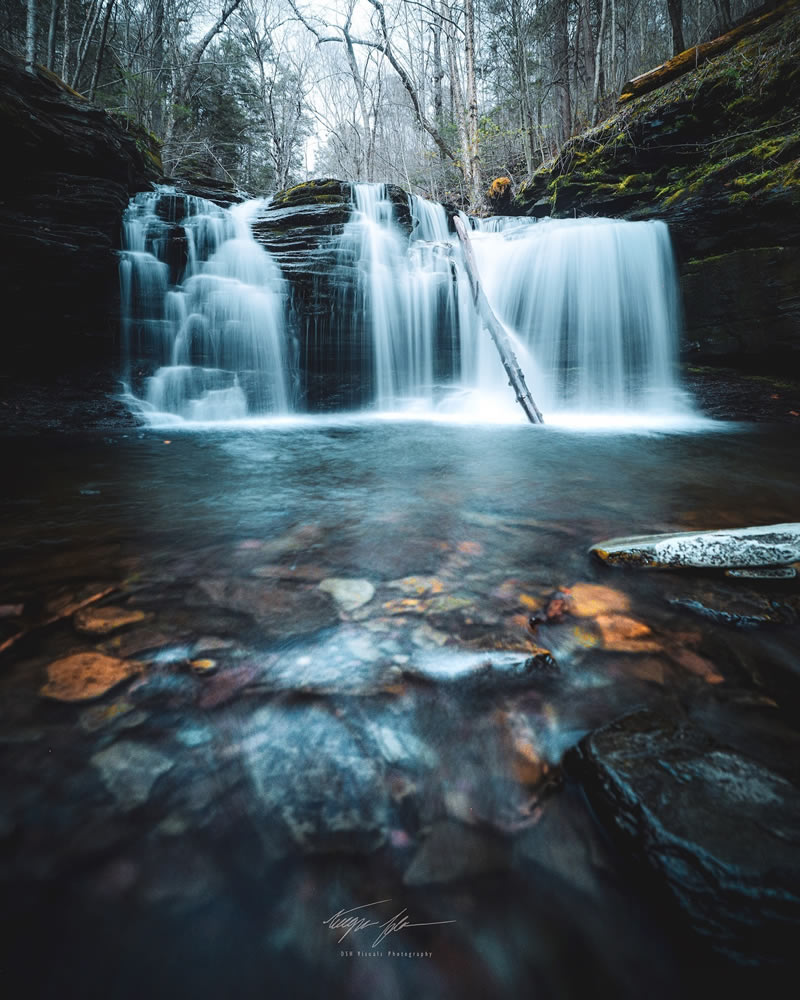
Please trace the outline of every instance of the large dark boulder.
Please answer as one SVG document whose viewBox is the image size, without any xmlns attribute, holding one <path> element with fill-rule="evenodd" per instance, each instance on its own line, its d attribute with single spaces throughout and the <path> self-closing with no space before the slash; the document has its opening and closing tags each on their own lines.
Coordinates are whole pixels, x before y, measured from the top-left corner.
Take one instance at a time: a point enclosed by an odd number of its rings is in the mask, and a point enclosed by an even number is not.
<svg viewBox="0 0 800 1000">
<path fill-rule="evenodd" d="M 754 362 L 775 368 L 800 367 L 800 139 L 796 110 L 800 103 L 800 9 L 795 0 L 784 5 L 782 17 L 719 56 L 653 92 L 629 101 L 599 126 L 567 142 L 556 159 L 540 168 L 514 202 L 516 211 L 535 216 L 605 215 L 635 219 L 658 218 L 669 222 L 677 255 L 684 298 L 687 353 L 709 361 L 727 359 L 752 366 Z"/>
<path fill-rule="evenodd" d="M 656 893 L 662 888 L 688 926 L 718 955 L 743 965 L 774 967 L 793 962 L 800 922 L 800 797 L 797 762 L 798 736 L 762 709 L 728 704 L 719 710 L 696 708 L 688 714 L 677 706 L 635 712 L 587 736 L 571 756 L 570 767 L 581 779 L 598 813 L 625 849 L 634 853 L 650 873 Z"/>
<path fill-rule="evenodd" d="M 0 275 L 4 292 L 6 315 L 17 316 L 16 322 L 7 324 L 3 347 L 6 370 L 26 372 L 49 365 L 58 370 L 87 363 L 107 366 L 117 353 L 118 308 L 118 257 L 121 217 L 133 192 L 148 188 L 162 173 L 157 140 L 131 121 L 113 117 L 84 99 L 43 68 L 27 73 L 21 60 L 0 50 L 0 131 L 4 151 L 0 160 Z"/>
</svg>

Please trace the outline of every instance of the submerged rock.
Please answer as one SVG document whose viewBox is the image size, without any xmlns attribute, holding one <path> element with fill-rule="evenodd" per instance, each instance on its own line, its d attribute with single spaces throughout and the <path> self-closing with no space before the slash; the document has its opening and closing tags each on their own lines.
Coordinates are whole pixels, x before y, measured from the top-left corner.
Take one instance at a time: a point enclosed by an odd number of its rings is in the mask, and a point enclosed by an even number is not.
<svg viewBox="0 0 800 1000">
<path fill-rule="evenodd" d="M 134 711 L 135 705 L 127 699 L 123 698 L 109 705 L 94 706 L 82 712 L 79 721 L 81 728 L 88 732 L 93 732 L 111 724 Z"/>
<path fill-rule="evenodd" d="M 61 701 L 70 702 L 89 700 L 102 696 L 113 688 L 141 671 L 143 665 L 135 661 L 123 660 L 93 652 L 76 653 L 53 662 L 47 668 L 48 682 L 39 690 L 43 696 Z"/>
<path fill-rule="evenodd" d="M 534 647 L 533 654 L 522 660 L 510 653 L 487 653 L 444 650 L 420 657 L 414 665 L 405 669 L 405 676 L 412 679 L 420 679 L 452 688 L 462 693 L 497 692 L 536 686 L 541 681 L 559 674 L 559 667 L 550 651 L 541 647 Z"/>
<path fill-rule="evenodd" d="M 626 594 L 607 586 L 585 583 L 578 583 L 566 590 L 566 605 L 569 612 L 577 617 L 590 618 L 603 614 L 624 613 L 630 610 L 630 600 Z"/>
<path fill-rule="evenodd" d="M 607 565 L 627 565 L 654 568 L 674 568 L 678 567 L 723 569 L 730 568 L 778 566 L 800 560 L 800 522 L 744 528 L 623 537 L 597 543 L 589 550 Z"/>
<path fill-rule="evenodd" d="M 250 616 L 265 632 L 279 636 L 299 635 L 340 623 L 331 596 L 315 587 L 305 586 L 294 588 L 280 586 L 279 582 L 242 579 L 209 578 L 199 580 L 195 588 L 188 596 L 187 603 L 194 606 L 211 604 L 227 610 Z"/>
<path fill-rule="evenodd" d="M 628 848 L 632 848 L 669 893 L 693 929 L 708 940 L 715 950 L 742 963 L 788 960 L 795 952 L 800 919 L 800 788 L 762 761 L 718 741 L 675 710 L 636 712 L 584 738 L 572 759 L 598 812 Z"/>
<path fill-rule="evenodd" d="M 323 580 L 319 585 L 319 589 L 331 595 L 340 607 L 346 611 L 352 611 L 369 602 L 374 597 L 375 587 L 367 579 L 357 579 L 335 578 L 331 577 Z"/>
<path fill-rule="evenodd" d="M 147 616 L 145 612 L 136 609 L 113 606 L 99 607 L 92 606 L 79 610 L 74 617 L 74 623 L 77 631 L 84 634 L 102 636 L 107 635 L 125 626 L 143 621 Z"/>
<path fill-rule="evenodd" d="M 436 823 L 409 865 L 403 877 L 404 884 L 414 886 L 448 882 L 503 870 L 509 867 L 511 860 L 511 853 L 507 842 L 495 835 L 470 828 L 449 819 Z"/>
<path fill-rule="evenodd" d="M 389 820 L 388 794 L 380 751 L 366 733 L 356 733 L 346 721 L 320 705 L 290 707 L 286 706 L 265 707 L 254 713 L 242 741 L 243 760 L 252 779 L 254 794 L 253 808 L 274 838 L 289 846 L 311 852 L 369 853 L 386 841 Z"/>
<path fill-rule="evenodd" d="M 91 764 L 98 769 L 102 779 L 108 790 L 124 808 L 133 808 L 147 801 L 156 780 L 174 766 L 174 761 L 160 752 L 133 741 L 121 740 L 91 757 Z"/>
<path fill-rule="evenodd" d="M 651 629 L 645 624 L 625 615 L 617 614 L 597 615 L 596 622 L 602 638 L 603 646 L 606 650 L 618 652 L 656 652 L 660 650 L 660 644 L 654 640 Z"/>
</svg>

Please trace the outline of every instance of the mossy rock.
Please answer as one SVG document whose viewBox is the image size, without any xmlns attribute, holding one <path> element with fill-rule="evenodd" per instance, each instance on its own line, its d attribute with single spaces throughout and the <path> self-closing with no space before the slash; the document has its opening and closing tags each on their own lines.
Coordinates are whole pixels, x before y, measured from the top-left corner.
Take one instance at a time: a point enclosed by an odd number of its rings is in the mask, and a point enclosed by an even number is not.
<svg viewBox="0 0 800 1000">
<path fill-rule="evenodd" d="M 345 203 L 349 205 L 352 201 L 352 188 L 351 183 L 334 179 L 325 178 L 317 180 L 306 181 L 277 193 L 273 199 L 273 204 L 277 207 L 283 207 L 318 204 L 337 204 Z"/>
</svg>

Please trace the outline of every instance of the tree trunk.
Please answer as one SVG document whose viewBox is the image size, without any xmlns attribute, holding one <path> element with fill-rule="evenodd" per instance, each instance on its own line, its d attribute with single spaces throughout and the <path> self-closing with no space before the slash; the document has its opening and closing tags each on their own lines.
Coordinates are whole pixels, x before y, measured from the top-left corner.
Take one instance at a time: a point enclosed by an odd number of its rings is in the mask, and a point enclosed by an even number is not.
<svg viewBox="0 0 800 1000">
<path fill-rule="evenodd" d="M 211 42 L 224 27 L 228 20 L 241 4 L 243 0 L 225 0 L 225 4 L 217 20 L 196 44 L 193 49 L 189 59 L 186 71 L 183 75 L 182 86 L 178 98 L 186 102 L 190 96 L 190 92 L 200 66 L 203 55 Z"/>
<path fill-rule="evenodd" d="M 571 135 L 571 123 L 572 115 L 571 104 L 569 60 L 569 49 L 568 0 L 556 0 L 554 50 L 554 80 L 557 96 L 557 110 L 559 121 L 559 132 L 558 136 L 559 144 L 563 143 Z"/>
<path fill-rule="evenodd" d="M 108 0 L 99 44 L 89 90 L 89 100 L 94 100 L 96 88 L 99 80 L 106 45 L 109 26 L 114 7 L 115 0 Z"/>
<path fill-rule="evenodd" d="M 474 208 L 478 206 L 482 200 L 479 140 L 479 123 L 475 59 L 475 24 L 473 0 L 465 0 L 465 59 L 467 102 L 468 168 L 468 177 L 470 205 Z"/>
<path fill-rule="evenodd" d="M 348 63 L 356 91 L 358 104 L 361 115 L 364 134 L 364 142 L 366 150 L 366 181 L 373 182 L 373 170 L 371 150 L 371 129 L 364 88 L 363 81 L 357 62 L 350 33 L 350 25 L 349 20 L 342 30 L 344 38 Z"/>
<path fill-rule="evenodd" d="M 70 46 L 70 0 L 64 0 L 64 18 L 63 45 L 61 69 L 61 76 L 62 80 L 67 81 L 69 76 L 70 64 L 69 60 Z"/>
<path fill-rule="evenodd" d="M 683 17 L 683 0 L 667 0 L 668 11 L 672 29 L 673 49 L 673 55 L 676 56 L 685 50 L 682 21 Z"/>
<path fill-rule="evenodd" d="M 48 31 L 47 57 L 46 66 L 51 71 L 55 71 L 55 58 L 59 11 L 59 0 L 52 0 Z"/>
<path fill-rule="evenodd" d="M 523 20 L 520 8 L 520 0 L 511 0 L 511 8 L 512 28 L 514 39 L 514 69 L 520 96 L 520 107 L 521 129 L 523 144 L 523 151 L 526 163 L 526 175 L 530 176 L 533 172 L 535 155 L 534 138 L 535 133 L 530 95 L 528 66 L 523 27 Z"/>
<path fill-rule="evenodd" d="M 35 61 L 36 45 L 36 0 L 27 0 L 26 37 L 26 65 L 29 71 L 33 71 Z"/>
<path fill-rule="evenodd" d="M 164 63 L 164 0 L 156 0 L 153 12 L 153 36 L 150 80 L 153 92 L 152 105 L 152 111 L 150 117 L 152 129 L 157 136 L 162 137 L 164 120 L 163 115 L 163 102 L 159 91 L 163 84 L 162 79 Z"/>
<path fill-rule="evenodd" d="M 617 82 L 616 57 L 616 36 L 617 32 L 616 15 L 616 0 L 611 0 L 611 28 L 610 51 L 610 91 L 616 92 Z"/>
<path fill-rule="evenodd" d="M 595 46 L 592 33 L 591 14 L 591 5 L 590 0 L 585 0 L 580 9 L 580 35 L 583 54 L 584 76 L 584 82 L 588 94 L 589 81 L 594 80 L 595 70 Z"/>
<path fill-rule="evenodd" d="M 102 0 L 98 0 L 97 4 L 91 7 L 82 31 L 78 47 L 78 58 L 76 68 L 70 86 L 77 91 L 93 35 L 103 8 Z"/>
<path fill-rule="evenodd" d="M 455 120 L 460 142 L 461 152 L 460 170 L 465 186 L 467 199 L 471 201 L 472 189 L 470 170 L 470 159 L 469 136 L 467 128 L 466 114 L 459 70 L 456 57 L 454 41 L 452 35 L 452 29 L 447 31 L 447 43 L 451 98 L 453 106 L 453 116 Z"/>
<path fill-rule="evenodd" d="M 591 123 L 593 126 L 597 123 L 598 113 L 599 89 L 601 66 L 603 40 L 605 25 L 607 4 L 606 0 L 602 0 L 600 25 L 598 33 L 596 54 L 595 59 L 595 68 L 592 97 L 592 114 Z"/>
<path fill-rule="evenodd" d="M 441 18 L 437 11 L 434 19 L 433 28 L 433 92 L 434 122 L 438 130 L 442 128 L 443 120 L 443 103 L 442 82 L 444 75 L 441 51 L 441 41 L 442 25 Z"/>
<path fill-rule="evenodd" d="M 479 315 L 490 334 L 498 351 L 504 368 L 509 378 L 509 385 L 514 389 L 517 401 L 532 424 L 544 424 L 542 415 L 531 396 L 506 331 L 492 309 L 482 289 L 468 234 L 461 218 L 456 215 L 454 222 L 457 233 L 464 249 L 464 260 L 471 287 L 474 302 Z"/>
<path fill-rule="evenodd" d="M 730 0 L 715 0 L 715 5 L 719 13 L 720 31 L 725 32 L 731 29 L 733 21 L 732 17 Z"/>
</svg>

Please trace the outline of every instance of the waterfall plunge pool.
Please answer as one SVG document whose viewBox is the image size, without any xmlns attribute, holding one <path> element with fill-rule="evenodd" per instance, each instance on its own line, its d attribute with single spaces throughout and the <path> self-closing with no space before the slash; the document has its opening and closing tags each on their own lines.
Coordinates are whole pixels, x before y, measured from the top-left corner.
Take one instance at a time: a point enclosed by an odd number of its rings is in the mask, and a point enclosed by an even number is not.
<svg viewBox="0 0 800 1000">
<path fill-rule="evenodd" d="M 29 996 L 203 997 L 483 998 L 509 996 L 673 998 L 741 987 L 742 975 L 699 946 L 663 892 L 593 810 L 591 781 L 574 765 L 581 740 L 629 712 L 682 713 L 686 727 L 729 749 L 702 757 L 692 780 L 741 752 L 733 780 L 704 781 L 677 818 L 702 843 L 709 825 L 735 846 L 747 828 L 742 803 L 755 788 L 757 823 L 784 829 L 791 802 L 780 763 L 766 786 L 737 780 L 766 760 L 790 760 L 800 597 L 796 581 L 733 581 L 718 574 L 611 572 L 589 560 L 588 545 L 613 536 L 797 520 L 800 483 L 791 429 L 712 424 L 698 417 L 676 378 L 679 304 L 666 226 L 605 220 L 532 223 L 498 219 L 476 224 L 473 240 L 479 271 L 548 423 L 533 429 L 522 422 L 489 338 L 479 325 L 443 207 L 410 197 L 405 231 L 383 185 L 355 185 L 348 220 L 318 250 L 326 259 L 323 284 L 305 287 L 315 307 L 303 318 L 279 264 L 254 238 L 253 221 L 271 208 L 255 201 L 228 211 L 164 188 L 136 197 L 126 217 L 121 271 L 123 370 L 130 405 L 149 427 L 126 435 L 0 439 L 0 460 L 11 475 L 0 508 L 5 559 L 0 570 L 0 714 L 0 891 L 14 920 L 3 936 L 5 977 L 23 976 Z M 659 776 L 675 772 L 665 746 L 644 755 Z"/>
<path fill-rule="evenodd" d="M 101 981 L 118 997 L 264 995 L 472 997 L 547 995 L 581 998 L 601 984 L 621 997 L 692 995 L 705 967 L 666 906 L 604 835 L 574 779 L 559 770 L 565 753 L 584 733 L 635 707 L 678 699 L 713 705 L 728 692 L 758 694 L 752 674 L 786 670 L 796 659 L 797 625 L 742 631 L 699 615 L 675 599 L 728 609 L 738 601 L 725 579 L 697 574 L 610 573 L 587 558 L 590 543 L 625 534 L 796 520 L 800 485 L 792 429 L 728 427 L 726 433 L 581 435 L 553 428 L 372 421 L 157 433 L 1 442 L 3 467 L 14 470 L 2 502 L 1 641 L 23 635 L 5 651 L 0 684 L 0 742 L 3 751 L 2 880 L 16 918 L 4 941 L 35 995 L 44 995 L 67 966 L 75 996 Z M 135 676 L 96 701 L 60 701 L 40 695 L 54 660 L 88 651 L 143 664 Z M 411 921 L 456 923 L 407 929 L 375 949 L 364 931 L 343 944 L 324 921 L 339 910 L 379 900 L 408 907 Z M 528 631 L 528 616 L 545 611 L 554 594 L 600 584 L 600 608 Z M 644 637 L 602 624 L 608 609 L 645 627 Z M 107 631 L 95 608 L 134 613 L 128 623 Z M 790 602 L 797 590 L 786 584 L 768 590 L 769 601 Z M 539 656 L 536 673 L 519 678 L 514 665 Z"/>
</svg>

